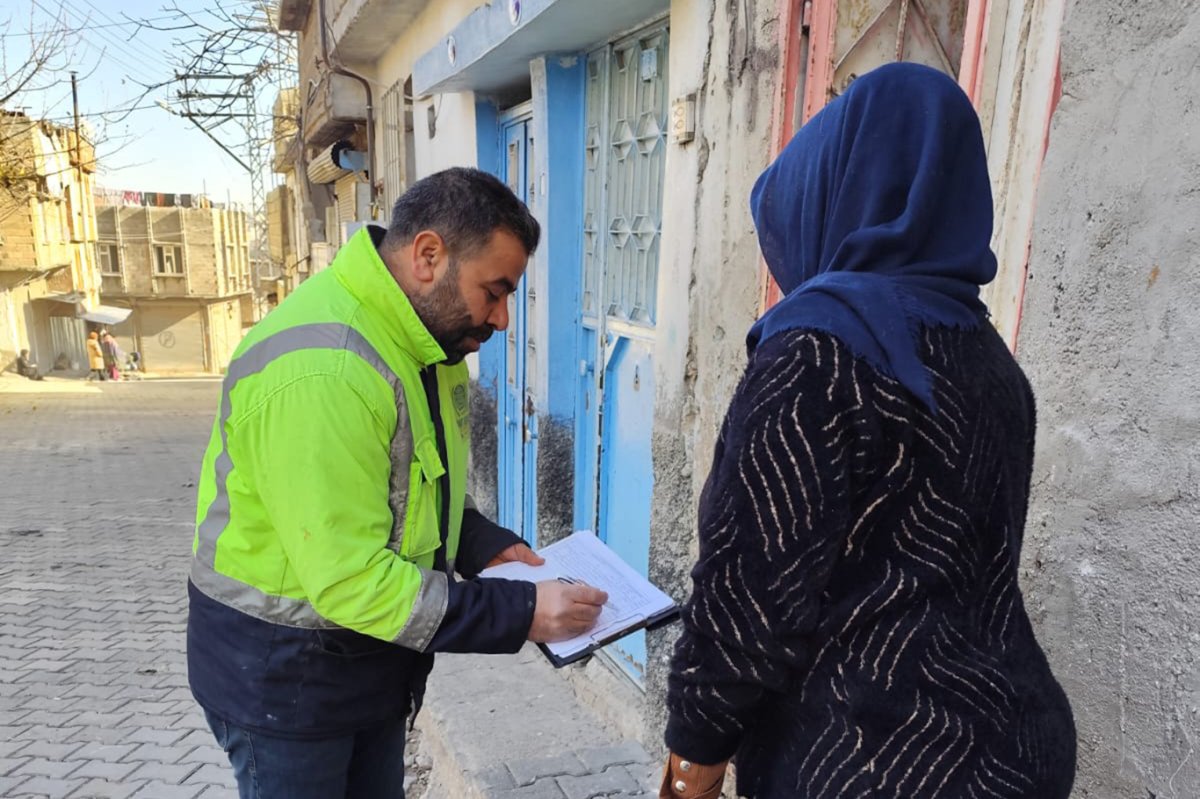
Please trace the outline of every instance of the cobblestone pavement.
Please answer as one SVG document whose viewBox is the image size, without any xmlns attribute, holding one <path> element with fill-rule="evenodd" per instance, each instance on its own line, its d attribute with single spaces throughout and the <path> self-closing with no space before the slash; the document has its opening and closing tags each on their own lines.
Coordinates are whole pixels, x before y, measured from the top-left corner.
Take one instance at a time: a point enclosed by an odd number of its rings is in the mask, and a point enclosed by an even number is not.
<svg viewBox="0 0 1200 799">
<path fill-rule="evenodd" d="M 101 385 L 98 394 L 0 394 L 0 796 L 210 798 L 235 796 L 227 761 L 215 744 L 187 687 L 184 655 L 185 583 L 194 513 L 194 482 L 220 387 L 215 381 Z"/>
<path fill-rule="evenodd" d="M 641 745 L 632 742 L 616 746 L 577 750 L 549 757 L 508 762 L 503 768 L 493 768 L 476 778 L 484 787 L 483 794 L 490 799 L 652 799 L 659 794 L 649 788 L 661 778 L 662 764 L 650 762 L 650 758 Z"/>
</svg>

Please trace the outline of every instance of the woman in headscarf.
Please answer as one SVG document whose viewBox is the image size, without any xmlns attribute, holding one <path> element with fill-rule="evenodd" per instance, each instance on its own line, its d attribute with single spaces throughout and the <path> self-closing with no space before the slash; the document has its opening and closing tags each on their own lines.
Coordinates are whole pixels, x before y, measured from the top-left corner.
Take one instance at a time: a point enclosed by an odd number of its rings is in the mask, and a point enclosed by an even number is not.
<svg viewBox="0 0 1200 799">
<path fill-rule="evenodd" d="M 90 331 L 86 345 L 89 364 L 89 371 L 88 380 L 97 379 L 102 381 L 107 380 L 105 356 L 99 340 L 99 334 L 95 331 Z"/>
<path fill-rule="evenodd" d="M 699 514 L 700 553 L 670 674 L 666 741 L 671 753 L 661 794 L 667 797 L 717 797 L 727 761 L 736 754 L 739 795 L 757 798 L 1066 799 L 1074 782 L 1075 736 L 1071 709 L 1036 639 L 1017 582 L 1033 455 L 1035 399 L 1021 370 L 988 319 L 978 288 L 993 279 L 992 202 L 980 124 L 968 99 L 950 78 L 927 67 L 895 63 L 863 76 L 806 125 L 758 181 L 750 199 L 761 250 L 785 297 L 753 326 L 748 337 L 749 363 L 726 416 Z"/>
</svg>

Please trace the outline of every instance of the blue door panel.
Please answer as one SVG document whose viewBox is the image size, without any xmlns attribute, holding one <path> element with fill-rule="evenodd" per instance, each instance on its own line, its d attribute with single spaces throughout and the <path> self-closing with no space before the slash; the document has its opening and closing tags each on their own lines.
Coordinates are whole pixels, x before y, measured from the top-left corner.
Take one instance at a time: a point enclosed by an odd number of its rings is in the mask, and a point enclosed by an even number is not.
<svg viewBox="0 0 1200 799">
<path fill-rule="evenodd" d="M 596 389 L 595 365 L 598 342 L 596 328 L 581 325 L 579 371 L 575 418 L 575 460 L 576 468 L 575 481 L 574 526 L 575 530 L 595 530 L 597 525 L 596 512 L 597 505 L 599 405 Z"/>
<path fill-rule="evenodd" d="M 614 341 L 612 355 L 605 371 L 603 441 L 601 453 L 601 500 L 600 529 L 603 540 L 627 563 L 644 576 L 648 575 L 649 559 L 648 532 L 653 486 L 653 476 L 650 432 L 654 422 L 654 377 L 651 344 L 640 340 L 617 336 Z M 613 644 L 610 648 L 620 663 L 636 677 L 641 678 L 646 657 L 644 633 L 637 633 Z"/>
</svg>

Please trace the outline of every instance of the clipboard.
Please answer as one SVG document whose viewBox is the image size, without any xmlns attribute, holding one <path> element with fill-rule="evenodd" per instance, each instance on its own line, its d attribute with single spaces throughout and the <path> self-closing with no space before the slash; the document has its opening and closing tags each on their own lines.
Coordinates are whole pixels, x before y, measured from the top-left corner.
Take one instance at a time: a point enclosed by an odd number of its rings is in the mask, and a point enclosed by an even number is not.
<svg viewBox="0 0 1200 799">
<path fill-rule="evenodd" d="M 642 620 L 633 626 L 614 633 L 583 649 L 566 656 L 560 656 L 554 653 L 547 644 L 540 643 L 536 645 L 556 669 L 586 660 L 592 656 L 595 652 L 631 634 L 641 630 L 652 631 L 665 626 L 678 619 L 681 614 L 681 607 L 676 604 L 671 607 L 657 614 Z"/>
<path fill-rule="evenodd" d="M 640 630 L 656 629 L 678 618 L 682 610 L 674 600 L 639 574 L 589 531 L 579 531 L 539 551 L 546 563 L 540 566 L 511 562 L 484 570 L 479 576 L 483 578 L 501 578 L 535 582 L 558 579 L 564 582 L 579 582 L 601 589 L 609 595 L 609 600 L 592 630 L 569 640 L 537 645 L 556 669 L 585 659 L 599 649 Z"/>
</svg>

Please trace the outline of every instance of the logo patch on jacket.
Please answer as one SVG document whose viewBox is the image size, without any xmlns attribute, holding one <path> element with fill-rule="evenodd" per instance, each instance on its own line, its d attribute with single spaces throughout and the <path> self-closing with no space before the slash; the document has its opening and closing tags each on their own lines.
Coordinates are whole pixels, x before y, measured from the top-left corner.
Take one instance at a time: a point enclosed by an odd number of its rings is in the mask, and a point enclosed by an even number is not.
<svg viewBox="0 0 1200 799">
<path fill-rule="evenodd" d="M 460 433 L 464 440 L 469 440 L 469 399 L 468 390 L 466 385 L 461 384 L 454 387 L 452 394 L 452 400 Z"/>
</svg>

